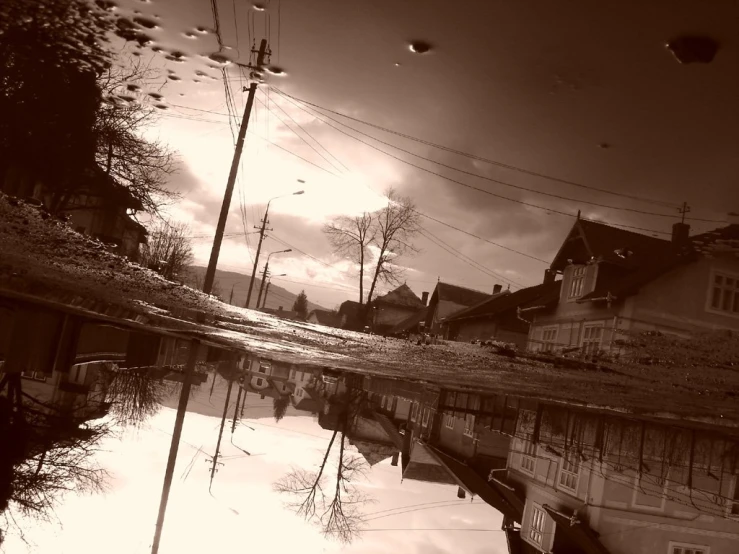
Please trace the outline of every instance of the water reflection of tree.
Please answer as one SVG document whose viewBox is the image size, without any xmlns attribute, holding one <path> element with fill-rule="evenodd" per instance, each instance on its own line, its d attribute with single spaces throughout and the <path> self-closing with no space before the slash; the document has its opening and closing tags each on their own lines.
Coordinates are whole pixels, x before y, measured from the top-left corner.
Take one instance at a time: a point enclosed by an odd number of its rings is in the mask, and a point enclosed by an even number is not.
<svg viewBox="0 0 739 554">
<path fill-rule="evenodd" d="M 273 399 L 273 413 L 275 422 L 279 422 L 285 415 L 290 403 L 290 395 L 281 395 Z"/>
<path fill-rule="evenodd" d="M 87 421 L 90 407 L 68 409 L 42 402 L 27 395 L 22 389 L 22 380 L 19 373 L 5 373 L 0 380 L 0 444 L 4 445 L 0 451 L 0 514 L 4 515 L 6 529 L 12 522 L 17 527 L 13 513 L 47 520 L 53 516 L 55 503 L 68 491 L 88 493 L 103 490 L 106 472 L 95 464 L 94 458 L 100 441 L 109 431 L 107 424 Z M 0 543 L 3 543 L 3 533 L 0 529 Z"/>
<path fill-rule="evenodd" d="M 328 444 L 320 465 L 316 471 L 312 471 L 296 467 L 274 483 L 274 490 L 286 496 L 285 505 L 307 521 L 315 522 L 321 529 L 324 536 L 345 543 L 350 543 L 360 535 L 364 522 L 361 507 L 373 500 L 358 488 L 357 482 L 366 475 L 369 466 L 362 457 L 346 451 L 347 432 L 361 403 L 355 397 L 347 402 L 340 410 L 336 427 Z M 329 457 L 338 436 L 339 447 L 338 457 L 334 472 L 329 466 Z"/>
</svg>

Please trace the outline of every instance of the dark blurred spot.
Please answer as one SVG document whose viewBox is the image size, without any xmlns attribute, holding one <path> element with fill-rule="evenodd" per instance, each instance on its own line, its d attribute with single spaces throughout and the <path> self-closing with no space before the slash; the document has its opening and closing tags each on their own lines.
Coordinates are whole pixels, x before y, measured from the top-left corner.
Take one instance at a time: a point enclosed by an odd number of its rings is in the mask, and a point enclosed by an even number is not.
<svg viewBox="0 0 739 554">
<path fill-rule="evenodd" d="M 192 39 L 197 39 L 197 37 L 196 33 L 190 32 L 186 32 L 182 34 L 187 38 Z"/>
<path fill-rule="evenodd" d="M 173 81 L 179 81 L 182 79 L 178 76 L 174 75 L 169 75 L 169 77 L 168 78 Z"/>
<path fill-rule="evenodd" d="M 152 51 L 156 53 L 162 52 L 163 50 L 162 48 L 158 46 L 155 46 L 151 48 Z"/>
<path fill-rule="evenodd" d="M 255 10 L 260 11 L 264 11 L 266 8 L 264 4 L 259 2 L 256 2 L 252 5 Z"/>
<path fill-rule="evenodd" d="M 139 25 L 148 29 L 156 29 L 158 26 L 156 22 L 150 19 L 143 17 L 134 17 L 133 22 Z"/>
<path fill-rule="evenodd" d="M 206 73 L 200 70 L 196 70 L 198 71 L 195 71 L 195 75 L 202 77 L 206 77 L 207 75 Z"/>
<path fill-rule="evenodd" d="M 119 98 L 124 101 L 128 102 L 132 102 L 135 101 L 135 98 L 131 96 L 127 95 L 118 95 L 118 99 Z"/>
<path fill-rule="evenodd" d="M 140 86 L 134 84 L 131 84 L 127 85 L 127 90 L 131 92 L 137 92 L 140 90 Z"/>
<path fill-rule="evenodd" d="M 611 147 L 611 146 L 609 143 L 603 142 L 598 144 L 599 148 L 603 149 L 607 149 Z"/>
<path fill-rule="evenodd" d="M 412 52 L 421 54 L 426 53 L 430 51 L 432 47 L 430 43 L 423 41 L 413 41 L 409 44 L 409 48 Z"/>
<path fill-rule="evenodd" d="M 209 32 L 209 29 L 205 27 L 201 26 L 200 26 L 196 28 L 197 33 L 206 34 Z"/>
<path fill-rule="evenodd" d="M 199 83 L 202 81 L 198 79 L 193 79 L 193 82 L 195 83 Z"/>
<path fill-rule="evenodd" d="M 278 66 L 273 65 L 269 65 L 266 69 L 270 74 L 278 76 L 284 76 L 286 73 L 284 69 Z"/>
<path fill-rule="evenodd" d="M 164 110 L 168 109 L 169 108 L 165 105 L 161 104 L 156 104 L 155 106 L 157 109 Z"/>
<path fill-rule="evenodd" d="M 172 51 L 169 55 L 165 56 L 165 59 L 172 61 L 181 63 L 185 61 L 186 57 L 185 56 L 182 52 L 176 51 Z"/>
<path fill-rule="evenodd" d="M 231 63 L 231 60 L 227 57 L 222 54 L 218 53 L 213 53 L 208 56 L 209 59 L 217 63 L 224 65 Z"/>
<path fill-rule="evenodd" d="M 153 93 L 148 93 L 148 95 L 156 100 L 160 100 L 164 97 L 161 94 L 152 92 Z"/>
<path fill-rule="evenodd" d="M 108 11 L 112 11 L 116 9 L 118 5 L 117 4 L 117 3 L 110 0 L 95 0 L 95 4 L 102 9 Z"/>
<path fill-rule="evenodd" d="M 700 63 L 708 63 L 712 62 L 717 52 L 719 45 L 717 41 L 709 37 L 701 36 L 692 36 L 686 35 L 677 38 L 667 43 L 666 47 L 675 57 L 681 64 Z"/>
</svg>

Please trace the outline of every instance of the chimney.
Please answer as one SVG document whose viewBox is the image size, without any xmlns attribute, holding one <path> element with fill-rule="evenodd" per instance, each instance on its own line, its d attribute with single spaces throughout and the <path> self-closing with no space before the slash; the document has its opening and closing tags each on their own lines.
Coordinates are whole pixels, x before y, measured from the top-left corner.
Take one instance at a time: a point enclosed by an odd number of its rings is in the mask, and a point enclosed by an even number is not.
<svg viewBox="0 0 739 554">
<path fill-rule="evenodd" d="M 493 295 L 499 294 L 502 290 L 502 285 L 500 284 L 495 284 L 493 288 Z"/>
<path fill-rule="evenodd" d="M 391 466 L 396 467 L 398 466 L 399 456 L 399 452 L 395 452 L 392 457 L 391 464 Z"/>
<path fill-rule="evenodd" d="M 426 306 L 428 302 L 429 292 L 422 292 L 422 296 L 421 300 L 424 305 L 425 306 Z"/>
<path fill-rule="evenodd" d="M 466 494 L 465 490 L 460 487 L 458 488 L 457 497 L 460 499 L 465 499 L 466 495 Z"/>
<path fill-rule="evenodd" d="M 689 237 L 690 225 L 683 223 L 679 222 L 672 225 L 672 244 L 679 247 L 687 245 L 689 241 Z"/>
<path fill-rule="evenodd" d="M 554 270 L 550 269 L 546 269 L 545 272 L 543 284 L 549 284 L 554 282 L 556 277 L 556 273 Z"/>
</svg>

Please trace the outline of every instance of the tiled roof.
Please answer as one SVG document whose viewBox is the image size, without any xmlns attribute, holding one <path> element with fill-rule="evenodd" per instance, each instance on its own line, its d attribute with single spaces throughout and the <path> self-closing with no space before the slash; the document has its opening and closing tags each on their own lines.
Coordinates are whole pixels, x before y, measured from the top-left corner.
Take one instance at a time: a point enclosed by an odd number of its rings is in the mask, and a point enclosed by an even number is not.
<svg viewBox="0 0 739 554">
<path fill-rule="evenodd" d="M 405 284 L 404 284 L 382 296 L 376 298 L 374 302 L 414 308 L 422 308 L 424 305 L 420 298 Z"/>
<path fill-rule="evenodd" d="M 309 315 L 309 320 L 312 315 L 315 315 L 317 320 L 319 324 L 327 326 L 335 327 L 339 327 L 341 323 L 341 316 L 336 313 L 331 311 L 317 309 L 312 311 Z"/>
<path fill-rule="evenodd" d="M 493 296 L 476 305 L 461 311 L 447 318 L 447 321 L 452 321 L 483 316 L 489 317 L 501 314 L 509 310 L 516 309 L 517 307 L 526 305 L 555 291 L 559 292 L 560 282 L 553 282 L 546 284 L 542 284 L 526 288 L 513 292 L 504 292 Z"/>
<path fill-rule="evenodd" d="M 464 306 L 472 306 L 477 304 L 490 297 L 490 294 L 480 291 L 442 282 L 438 282 L 434 293 L 438 298 L 439 301 L 445 300 L 457 304 Z"/>
<path fill-rule="evenodd" d="M 429 308 L 425 307 L 420 309 L 415 313 L 410 316 L 397 324 L 392 328 L 388 332 L 388 334 L 394 334 L 401 333 L 417 325 L 426 319 L 428 309 Z"/>
</svg>

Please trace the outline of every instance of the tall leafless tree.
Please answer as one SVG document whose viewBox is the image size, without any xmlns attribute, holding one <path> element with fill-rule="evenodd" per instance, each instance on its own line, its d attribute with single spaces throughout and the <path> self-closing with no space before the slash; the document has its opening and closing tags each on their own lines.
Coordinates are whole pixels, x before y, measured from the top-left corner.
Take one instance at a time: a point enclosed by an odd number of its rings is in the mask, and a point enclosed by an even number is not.
<svg viewBox="0 0 739 554">
<path fill-rule="evenodd" d="M 300 468 L 294 468 L 274 484 L 274 490 L 287 496 L 286 505 L 306 520 L 317 523 L 325 537 L 344 543 L 350 543 L 359 536 L 365 520 L 359 508 L 373 501 L 357 487 L 357 480 L 366 475 L 367 463 L 363 458 L 347 451 L 346 446 L 347 435 L 352 422 L 361 405 L 361 396 L 350 394 L 339 414 L 337 427 L 332 435 L 321 463 L 317 471 L 310 471 Z M 339 449 L 335 472 L 333 474 L 334 481 L 330 487 L 326 485 L 329 457 L 338 435 Z"/>
<path fill-rule="evenodd" d="M 123 368 L 113 367 L 106 371 L 104 378 L 108 380 L 106 395 L 106 401 L 111 403 L 110 412 L 117 422 L 122 425 L 140 426 L 150 417 L 158 412 L 162 404 L 171 393 L 171 387 L 161 379 L 155 378 L 149 368 Z"/>
<path fill-rule="evenodd" d="M 158 110 L 141 91 L 145 88 L 161 88 L 159 74 L 138 58 L 128 60 L 125 64 L 113 65 L 98 78 L 98 86 L 104 99 L 97 111 L 94 129 L 96 140 L 95 158 L 98 165 L 117 183 L 125 187 L 143 205 L 145 212 L 158 215 L 160 207 L 178 199 L 179 195 L 167 185 L 170 177 L 176 170 L 175 155 L 161 142 L 144 138 L 143 133 L 148 126 L 156 122 Z"/>
<path fill-rule="evenodd" d="M 150 227 L 148 241 L 141 247 L 140 264 L 156 271 L 168 280 L 175 280 L 183 277 L 184 272 L 192 262 L 193 258 L 189 228 L 186 224 L 180 223 L 172 224 L 162 221 Z"/>
<path fill-rule="evenodd" d="M 324 226 L 323 231 L 327 236 L 335 254 L 348 259 L 357 265 L 359 280 L 359 302 L 361 306 L 364 301 L 364 288 L 365 264 L 371 257 L 369 246 L 375 238 L 377 228 L 374 224 L 373 214 L 365 212 L 361 215 L 352 217 L 348 216 L 340 216 Z"/>
<path fill-rule="evenodd" d="M 398 283 L 402 277 L 403 271 L 396 263 L 400 256 L 418 253 L 418 249 L 411 243 L 420 230 L 420 216 L 412 200 L 397 193 L 394 189 L 389 188 L 386 195 L 388 201 L 386 206 L 374 214 L 373 218 L 375 230 L 371 244 L 377 248 L 377 255 L 367 302 L 370 303 L 378 283 Z"/>
</svg>

